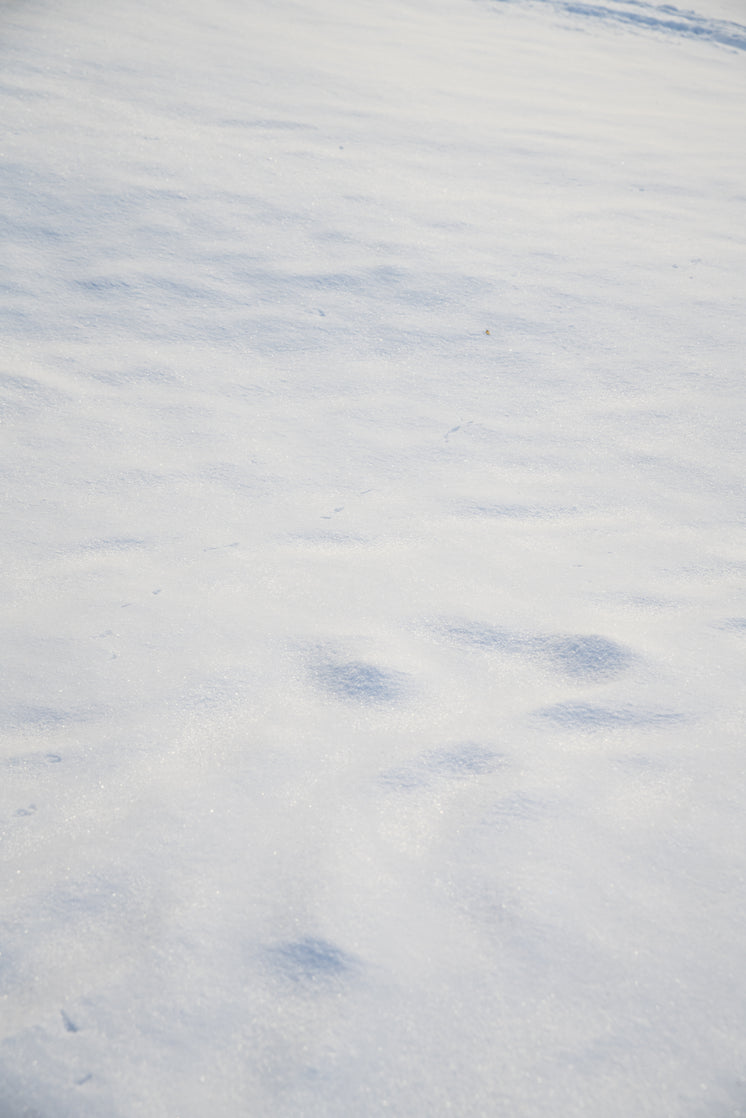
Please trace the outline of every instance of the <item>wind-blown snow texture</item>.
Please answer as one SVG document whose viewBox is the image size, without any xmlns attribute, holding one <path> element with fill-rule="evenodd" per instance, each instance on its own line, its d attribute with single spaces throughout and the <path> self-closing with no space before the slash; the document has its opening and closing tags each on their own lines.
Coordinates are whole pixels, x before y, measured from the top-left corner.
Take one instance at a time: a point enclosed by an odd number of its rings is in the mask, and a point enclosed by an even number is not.
<svg viewBox="0 0 746 1118">
<path fill-rule="evenodd" d="M 0 9 L 2 220 L 2 412 L 4 691 L 0 707 L 4 894 L 0 920 L 0 1113 L 3 1118 L 347 1118 L 503 1115 L 507 1118 L 723 1118 L 746 1114 L 746 948 L 743 703 L 746 625 L 743 481 L 746 20 L 728 0 L 696 0 L 696 10 L 629 0 L 218 0 L 214 2 L 5 0 Z"/>
</svg>

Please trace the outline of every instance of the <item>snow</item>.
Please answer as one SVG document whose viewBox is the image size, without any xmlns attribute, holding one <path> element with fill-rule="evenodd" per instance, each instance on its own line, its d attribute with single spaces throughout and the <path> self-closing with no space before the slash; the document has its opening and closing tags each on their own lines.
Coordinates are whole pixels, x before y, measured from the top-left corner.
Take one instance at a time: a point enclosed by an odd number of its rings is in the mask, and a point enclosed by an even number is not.
<svg viewBox="0 0 746 1118">
<path fill-rule="evenodd" d="M 2 419 L 4 696 L 0 704 L 2 863 L 0 1094 L 1 1118 L 347 1118 L 503 1115 L 513 1118 L 729 1118 L 746 1113 L 743 685 L 746 626 L 743 481 L 746 20 L 739 0 L 697 0 L 693 10 L 635 0 L 320 0 L 112 1 L 106 5 L 8 0 L 0 8 L 2 219 Z"/>
</svg>

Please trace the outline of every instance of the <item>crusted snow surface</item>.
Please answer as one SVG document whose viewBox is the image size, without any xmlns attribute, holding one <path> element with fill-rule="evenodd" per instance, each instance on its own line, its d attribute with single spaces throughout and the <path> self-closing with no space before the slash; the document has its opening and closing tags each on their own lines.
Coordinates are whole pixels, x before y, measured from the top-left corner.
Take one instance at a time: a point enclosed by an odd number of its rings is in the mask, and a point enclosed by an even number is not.
<svg viewBox="0 0 746 1118">
<path fill-rule="evenodd" d="M 213 0 L 109 0 L 108 4 L 8 0 L 0 6 L 2 565 L 0 1104 L 1 1118 L 434 1118 L 729 1118 L 746 1113 L 743 692 L 746 621 L 743 493 L 746 23 L 730 0 L 693 0 L 694 8 L 621 0 Z"/>
</svg>

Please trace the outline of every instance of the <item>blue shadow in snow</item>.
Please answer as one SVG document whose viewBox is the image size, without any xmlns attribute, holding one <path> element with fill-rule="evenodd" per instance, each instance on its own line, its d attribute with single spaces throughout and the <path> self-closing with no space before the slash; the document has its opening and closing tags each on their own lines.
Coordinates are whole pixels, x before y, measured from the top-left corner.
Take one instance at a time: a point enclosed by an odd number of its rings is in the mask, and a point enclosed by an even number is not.
<svg viewBox="0 0 746 1118">
<path fill-rule="evenodd" d="M 734 617 L 726 620 L 721 624 L 720 628 L 727 631 L 746 634 L 746 618 Z"/>
<path fill-rule="evenodd" d="M 501 754 L 472 743 L 468 743 L 461 746 L 429 753 L 422 759 L 433 773 L 447 777 L 464 778 L 488 774 L 502 766 L 504 759 Z"/>
<path fill-rule="evenodd" d="M 460 626 L 449 627 L 447 631 L 449 636 L 461 643 L 491 651 L 512 653 L 526 651 L 528 641 L 519 635 L 498 627 L 474 623 Z"/>
<path fill-rule="evenodd" d="M 477 623 L 448 628 L 448 634 L 460 643 L 493 652 L 522 655 L 543 662 L 545 668 L 574 681 L 592 683 L 615 678 L 624 673 L 634 662 L 635 656 L 629 649 L 601 635 L 524 635 L 500 628 Z"/>
<path fill-rule="evenodd" d="M 675 712 L 641 709 L 630 707 L 609 708 L 587 703 L 577 703 L 569 702 L 554 705 L 534 712 L 537 716 L 562 728 L 593 731 L 603 729 L 653 727 L 685 721 L 685 715 Z"/>
<path fill-rule="evenodd" d="M 593 681 L 616 677 L 626 670 L 633 662 L 632 653 L 612 640 L 598 635 L 540 638 L 536 643 L 537 648 L 545 655 L 550 663 L 564 674 L 578 680 Z"/>
<path fill-rule="evenodd" d="M 506 764 L 504 755 L 474 743 L 467 743 L 445 749 L 429 752 L 400 767 L 388 770 L 381 775 L 380 780 L 382 784 L 400 791 L 409 791 L 424 787 L 437 780 L 463 780 L 490 774 Z"/>
<path fill-rule="evenodd" d="M 496 801 L 488 812 L 485 818 L 485 823 L 492 826 L 505 827 L 513 823 L 531 823 L 539 820 L 547 814 L 548 806 L 545 801 L 536 796 L 520 792 L 515 792 Z"/>
<path fill-rule="evenodd" d="M 298 940 L 280 944 L 269 949 L 268 954 L 274 969 L 283 977 L 295 983 L 312 984 L 338 979 L 351 972 L 356 967 L 356 961 L 341 949 L 321 938 L 305 937 Z"/>
<path fill-rule="evenodd" d="M 0 764 L 11 768 L 28 769 L 45 767 L 51 764 L 56 764 L 62 762 L 62 755 L 55 753 L 32 752 L 30 753 L 11 756 L 0 762 Z"/>
<path fill-rule="evenodd" d="M 91 721 L 100 716 L 104 711 L 92 708 L 76 710 L 67 710 L 56 708 L 20 704 L 0 709 L 0 732 L 14 732 L 28 728 L 41 730 Z"/>
<path fill-rule="evenodd" d="M 314 675 L 317 682 L 327 693 L 338 700 L 368 704 L 382 704 L 395 702 L 401 698 L 404 692 L 404 674 L 392 671 L 387 671 L 365 662 L 351 661 L 339 663 L 330 662 L 319 665 L 314 669 Z"/>
<path fill-rule="evenodd" d="M 657 5 L 640 0 L 621 0 L 617 3 L 604 5 L 584 3 L 573 0 L 538 0 L 560 12 L 595 20 L 619 24 L 635 29 L 662 33 L 672 36 L 706 41 L 746 52 L 746 27 L 736 22 L 708 18 L 689 10 L 683 10 L 667 4 Z M 501 2 L 516 2 L 516 0 L 501 0 Z"/>
</svg>

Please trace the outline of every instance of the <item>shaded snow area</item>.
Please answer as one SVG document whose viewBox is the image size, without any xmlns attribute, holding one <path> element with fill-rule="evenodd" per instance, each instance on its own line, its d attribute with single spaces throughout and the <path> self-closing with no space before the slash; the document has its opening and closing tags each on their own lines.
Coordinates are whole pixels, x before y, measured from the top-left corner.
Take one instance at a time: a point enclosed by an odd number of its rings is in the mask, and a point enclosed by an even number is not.
<svg viewBox="0 0 746 1118">
<path fill-rule="evenodd" d="M 746 352 L 746 14 L 739 0 L 692 0 L 695 9 L 631 0 L 114 0 L 1 0 L 0 15 L 2 621 L 0 1003 L 0 1118 L 733 1118 L 746 1115 L 746 801 L 744 785 L 744 356 Z"/>
</svg>

